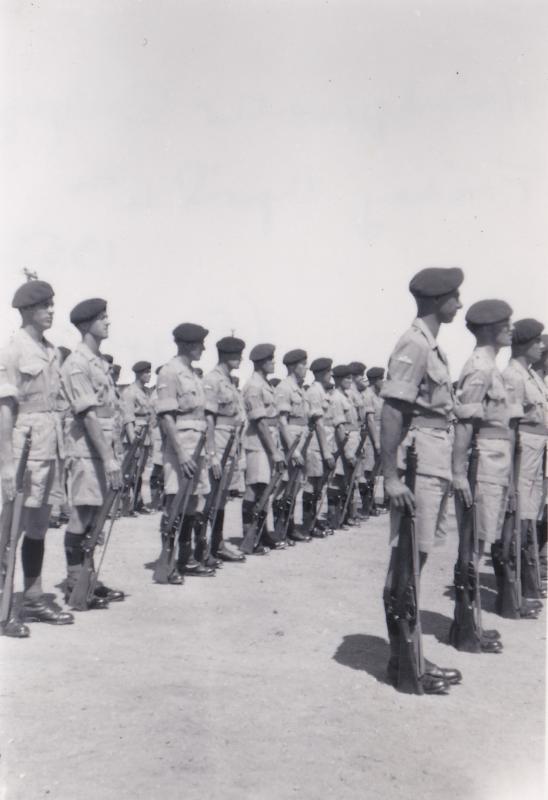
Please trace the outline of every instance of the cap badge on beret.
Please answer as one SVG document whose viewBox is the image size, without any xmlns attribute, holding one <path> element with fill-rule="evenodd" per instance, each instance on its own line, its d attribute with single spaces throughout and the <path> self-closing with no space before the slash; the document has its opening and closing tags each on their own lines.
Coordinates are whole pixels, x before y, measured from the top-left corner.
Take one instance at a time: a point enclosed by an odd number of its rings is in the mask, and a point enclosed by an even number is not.
<svg viewBox="0 0 548 800">
<path fill-rule="evenodd" d="M 239 338 L 230 336 L 221 338 L 216 344 L 217 349 L 219 353 L 232 354 L 239 354 L 245 349 L 245 341 Z"/>
</svg>

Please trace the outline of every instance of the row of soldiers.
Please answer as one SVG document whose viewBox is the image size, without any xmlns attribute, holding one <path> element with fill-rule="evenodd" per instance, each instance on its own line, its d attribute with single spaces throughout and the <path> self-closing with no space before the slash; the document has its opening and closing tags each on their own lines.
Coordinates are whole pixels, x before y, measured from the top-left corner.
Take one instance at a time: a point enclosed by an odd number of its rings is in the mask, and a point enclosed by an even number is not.
<svg viewBox="0 0 548 800">
<path fill-rule="evenodd" d="M 67 568 L 64 599 L 68 604 L 83 569 L 89 538 L 101 517 L 109 491 L 124 489 L 123 454 L 144 430 L 140 477 L 148 454 L 152 456 L 151 490 L 163 489 L 162 538 L 166 538 L 165 524 L 184 479 L 190 483 L 183 514 L 178 509 L 177 534 L 168 584 L 181 585 L 186 575 L 212 577 L 223 562 L 242 562 L 250 555 L 261 555 L 328 535 L 340 526 L 356 524 L 354 488 L 361 493 L 362 517 L 376 512 L 373 477 L 379 470 L 380 394 L 384 369 L 367 367 L 361 362 L 333 367 L 331 359 L 317 358 L 309 365 L 315 381 L 307 387 L 308 355 L 303 349 L 290 350 L 283 358 L 288 377 L 278 383 L 273 379 L 275 346 L 268 344 L 256 345 L 249 354 L 255 371 L 241 393 L 234 372 L 240 366 L 246 343 L 233 335 L 217 341 L 218 365 L 204 377 L 198 367 L 208 331 L 201 326 L 185 322 L 172 331 L 178 353 L 158 371 L 156 387 L 148 389 L 153 366 L 147 360 L 134 363 L 135 382 L 120 392 L 113 358 L 100 353 L 109 330 L 107 302 L 99 297 L 80 302 L 69 315 L 82 337 L 74 352 L 53 346 L 44 335 L 53 323 L 54 291 L 46 281 L 29 280 L 16 291 L 11 305 L 21 313 L 22 325 L 0 357 L 0 390 L 2 486 L 5 518 L 15 495 L 16 472 L 27 433 L 32 432 L 26 461 L 21 556 L 24 583 L 23 602 L 18 614 L 4 621 L 3 634 L 19 637 L 30 635 L 26 622 L 39 621 L 57 625 L 73 623 L 74 616 L 46 599 L 41 580 L 45 537 L 53 505 L 57 521 L 62 513 L 67 523 L 64 539 Z M 220 500 L 204 547 L 204 512 L 225 471 L 232 467 L 230 488 L 242 485 L 238 466 L 243 465 L 245 491 L 242 504 L 243 538 L 237 550 L 224 540 L 225 493 Z M 102 608 L 124 599 L 124 592 L 97 581 L 85 607 Z M 134 488 L 134 512 L 146 513 L 139 479 Z M 302 489 L 302 524 L 295 525 L 295 503 Z M 326 521 L 320 519 L 320 509 L 327 504 Z M 273 526 L 267 522 L 269 507 L 273 510 Z M 352 492 L 347 480 L 352 472 Z"/>
<path fill-rule="evenodd" d="M 157 464 L 156 479 L 163 478 L 162 552 L 171 547 L 166 583 L 181 585 L 187 575 L 212 577 L 224 561 L 240 561 L 316 537 L 321 538 L 356 517 L 354 486 L 358 487 L 365 515 L 372 507 L 375 477 L 382 460 L 385 493 L 390 503 L 391 553 L 383 597 L 391 652 L 387 677 L 400 690 L 444 695 L 463 678 L 458 670 L 438 667 L 423 657 L 419 605 L 421 575 L 429 553 L 447 534 L 449 513 L 454 508 L 459 529 L 459 550 L 455 573 L 456 607 L 450 639 L 456 648 L 476 652 L 501 653 L 499 632 L 482 630 L 480 617 L 479 564 L 489 544 L 501 599 L 512 573 L 519 572 L 515 618 L 537 618 L 544 595 L 537 528 L 546 500 L 544 476 L 547 434 L 546 351 L 542 323 L 528 318 L 511 323 L 512 308 L 503 300 L 481 300 L 466 312 L 466 324 L 477 343 L 454 389 L 447 360 L 436 339 L 441 326 L 452 321 L 462 306 L 458 294 L 464 277 L 461 269 L 428 268 L 416 274 L 408 285 L 417 305 L 417 317 L 391 354 L 386 382 L 381 367 L 366 372 L 363 362 L 334 366 L 328 357 L 309 361 L 306 351 L 297 349 L 284 354 L 287 377 L 273 388 L 275 346 L 261 343 L 250 350 L 253 373 L 240 395 L 232 374 L 240 365 L 245 342 L 233 336 L 217 341 L 218 365 L 202 378 L 197 371 L 208 330 L 187 322 L 173 329 L 177 355 L 159 369 L 153 399 L 146 390 L 152 369 L 148 361 L 135 364 L 136 381 L 125 392 L 123 421 L 129 446 L 145 428 L 162 450 L 162 467 Z M 29 281 L 16 291 L 13 304 L 21 313 L 23 326 L 0 358 L 2 488 L 8 503 L 15 493 L 14 475 L 25 432 L 32 427 L 32 445 L 28 462 L 21 556 L 25 585 L 22 619 L 7 620 L 3 632 L 16 636 L 29 635 L 24 620 L 68 624 L 74 617 L 44 600 L 40 579 L 51 494 L 60 480 L 64 442 L 56 406 L 61 390 L 70 408 L 64 424 L 70 453 L 70 514 L 65 535 L 68 599 L 85 559 L 85 540 L 99 519 L 108 489 L 118 491 L 124 482 L 115 446 L 118 393 L 100 349 L 109 327 L 106 301 L 96 298 L 78 303 L 69 316 L 83 340 L 60 367 L 58 352 L 43 336 L 53 319 L 53 289 L 43 281 Z M 245 490 L 242 503 L 242 539 L 236 550 L 224 538 L 224 502 L 217 491 L 241 443 L 245 459 Z M 123 597 L 123 593 L 97 581 L 87 607 L 103 607 Z M 500 374 L 495 358 L 500 348 L 513 348 L 509 366 Z M 302 524 L 295 524 L 295 489 L 302 489 Z M 511 516 L 519 528 L 513 551 L 505 522 Z M 291 503 L 276 503 L 291 485 Z M 325 522 L 319 518 L 324 499 L 328 507 Z M 273 508 L 273 526 L 268 523 L 268 500 Z M 212 524 L 209 538 L 202 535 L 209 519 Z M 305 389 L 308 368 L 315 381 Z M 168 542 L 174 519 L 177 537 Z M 208 516 L 213 496 L 216 514 Z"/>
</svg>

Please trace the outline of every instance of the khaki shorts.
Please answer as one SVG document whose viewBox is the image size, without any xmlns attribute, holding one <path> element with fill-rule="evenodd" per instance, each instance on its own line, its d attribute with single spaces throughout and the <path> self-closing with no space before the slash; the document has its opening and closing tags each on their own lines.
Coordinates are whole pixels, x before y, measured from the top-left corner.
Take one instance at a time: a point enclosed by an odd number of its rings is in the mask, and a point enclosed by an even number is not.
<svg viewBox="0 0 548 800">
<path fill-rule="evenodd" d="M 245 482 L 247 486 L 253 485 L 259 483 L 268 484 L 271 478 L 272 472 L 271 464 L 269 458 L 264 450 L 246 450 L 246 463 Z"/>
<path fill-rule="evenodd" d="M 177 455 L 166 439 L 166 441 L 163 452 L 164 474 L 164 490 L 166 495 L 176 494 L 179 488 L 180 470 Z M 198 460 L 198 467 L 199 475 L 197 479 L 196 487 L 193 494 L 198 495 L 207 495 L 210 491 L 210 484 L 208 474 L 208 467 L 206 459 L 204 455 L 205 445 L 202 449 L 202 454 Z M 191 429 L 179 430 L 177 433 L 179 442 L 186 453 L 191 457 L 201 436 L 201 432 Z"/>
<path fill-rule="evenodd" d="M 523 431 L 520 435 L 521 446 L 522 450 L 519 483 L 520 511 L 521 519 L 536 520 L 539 516 L 543 503 L 543 462 L 545 446 L 545 437 Z"/>
<path fill-rule="evenodd" d="M 40 460 L 28 459 L 27 464 L 24 483 L 24 508 L 37 508 L 63 501 L 63 497 L 60 493 L 60 480 L 58 476 L 63 473 L 63 463 L 60 459 Z"/>
<path fill-rule="evenodd" d="M 440 547 L 446 540 L 448 529 L 446 518 L 449 511 L 449 494 L 451 485 L 449 480 L 432 476 L 417 475 L 415 489 L 416 510 L 415 515 L 415 532 L 419 552 L 430 553 L 434 547 Z M 396 546 L 401 516 L 400 512 L 391 507 L 390 516 L 390 542 L 392 546 Z"/>
<path fill-rule="evenodd" d="M 71 506 L 102 506 L 106 496 L 107 486 L 104 466 L 101 459 L 77 457 L 73 457 L 71 461 L 68 480 L 68 486 L 69 502 Z"/>
<path fill-rule="evenodd" d="M 508 492 L 508 487 L 484 482 L 479 480 L 476 485 L 476 522 L 478 538 L 490 544 L 500 538 L 507 504 Z"/>
</svg>

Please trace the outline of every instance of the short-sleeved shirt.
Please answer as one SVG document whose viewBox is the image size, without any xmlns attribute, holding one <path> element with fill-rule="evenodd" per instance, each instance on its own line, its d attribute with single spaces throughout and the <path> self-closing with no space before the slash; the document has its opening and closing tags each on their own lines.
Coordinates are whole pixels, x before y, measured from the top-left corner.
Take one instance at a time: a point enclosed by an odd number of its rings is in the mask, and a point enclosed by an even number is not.
<svg viewBox="0 0 548 800">
<path fill-rule="evenodd" d="M 369 414 L 373 414 L 375 425 L 380 426 L 381 417 L 383 402 L 382 397 L 369 387 L 364 391 L 364 406 L 366 415 Z"/>
<path fill-rule="evenodd" d="M 359 391 L 354 383 L 349 389 L 347 395 L 355 407 L 358 420 L 360 424 L 364 422 L 366 412 L 364 400 L 364 392 Z"/>
<path fill-rule="evenodd" d="M 98 458 L 99 456 L 85 428 L 82 414 L 92 409 L 96 412 L 101 428 L 107 437 L 107 441 L 112 441 L 118 402 L 114 385 L 109 369 L 109 365 L 100 354 L 96 354 L 82 341 L 67 358 L 61 369 L 61 373 L 64 390 L 72 409 L 73 415 L 68 426 L 71 454 L 76 457 L 89 458 Z"/>
<path fill-rule="evenodd" d="M 329 423 L 329 419 L 327 419 L 329 407 L 329 399 L 326 391 L 323 385 L 318 381 L 314 381 L 310 387 L 305 391 L 305 400 L 307 413 L 310 420 L 316 419 L 320 419 L 324 425 Z"/>
<path fill-rule="evenodd" d="M 294 375 L 290 375 L 279 383 L 274 392 L 275 403 L 279 414 L 287 414 L 289 422 L 298 422 L 305 423 L 307 419 L 307 413 L 304 390 L 298 383 Z"/>
<path fill-rule="evenodd" d="M 329 404 L 328 411 L 324 419 L 324 424 L 329 424 L 336 428 L 340 425 L 344 425 L 347 420 L 347 409 L 348 401 L 344 394 L 336 388 L 327 393 Z"/>
<path fill-rule="evenodd" d="M 451 379 L 447 359 L 431 332 L 421 319 L 417 318 L 399 340 L 390 358 L 387 377 L 381 392 L 381 398 L 403 401 L 413 405 L 413 414 L 418 415 L 439 416 L 447 420 L 452 411 L 454 405 Z"/>
<path fill-rule="evenodd" d="M 205 411 L 216 416 L 216 427 L 236 427 L 243 419 L 242 405 L 239 392 L 230 377 L 221 366 L 218 365 L 204 377 L 203 385 L 205 396 Z"/>
<path fill-rule="evenodd" d="M 128 386 L 125 390 L 122 396 L 123 422 L 126 424 L 132 423 L 139 426 L 152 422 L 154 411 L 150 392 L 137 381 Z"/>
<path fill-rule="evenodd" d="M 516 416 L 521 418 L 520 422 L 536 426 L 545 426 L 545 410 L 546 400 L 542 381 L 530 366 L 528 370 L 517 360 L 512 358 L 503 373 L 503 380 L 511 404 Z"/>
<path fill-rule="evenodd" d="M 341 413 L 344 414 L 344 421 L 346 428 L 348 431 L 357 429 L 359 425 L 358 412 L 350 396 L 340 388 L 336 387 L 333 393 L 333 407 L 337 409 L 339 419 L 340 419 Z"/>
<path fill-rule="evenodd" d="M 20 328 L 0 354 L 0 399 L 11 399 L 16 402 L 17 413 L 13 434 L 13 445 L 15 457 L 20 454 L 25 434 L 32 427 L 32 437 L 29 458 L 33 460 L 52 460 L 64 454 L 61 418 L 58 409 L 60 390 L 60 358 L 57 349 L 44 337 L 40 343 L 35 341 L 26 330 Z"/>
<path fill-rule="evenodd" d="M 264 418 L 271 427 L 278 427 L 278 412 L 275 402 L 273 388 L 260 372 L 254 372 L 243 388 L 243 401 L 248 423 L 245 433 L 245 448 L 249 450 L 264 450 L 257 432 L 257 422 Z"/>
<path fill-rule="evenodd" d="M 160 370 L 157 383 L 157 408 L 159 414 L 170 413 L 175 416 L 177 428 L 181 430 L 205 430 L 205 396 L 202 379 L 189 367 L 182 362 L 179 356 L 175 356 Z"/>
<path fill-rule="evenodd" d="M 463 367 L 458 382 L 456 395 L 455 414 L 457 419 L 475 421 L 484 427 L 509 430 L 510 419 L 521 416 L 521 407 L 517 404 L 512 404 L 506 389 L 502 375 L 497 366 L 494 355 L 485 348 L 481 347 L 475 349 Z"/>
</svg>

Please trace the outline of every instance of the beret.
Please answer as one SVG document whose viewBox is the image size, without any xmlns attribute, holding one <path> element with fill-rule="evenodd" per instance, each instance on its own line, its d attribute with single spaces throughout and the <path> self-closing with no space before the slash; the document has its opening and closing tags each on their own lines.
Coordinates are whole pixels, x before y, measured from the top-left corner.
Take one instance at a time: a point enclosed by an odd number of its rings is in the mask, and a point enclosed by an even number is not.
<svg viewBox="0 0 548 800">
<path fill-rule="evenodd" d="M 76 325 L 93 319 L 106 310 L 107 306 L 107 301 L 101 298 L 92 298 L 83 301 L 77 304 L 70 313 L 70 322 Z"/>
<path fill-rule="evenodd" d="M 504 301 L 495 299 L 476 301 L 467 311 L 465 316 L 466 322 L 477 325 L 486 325 L 498 323 L 506 320 L 510 318 L 513 312 L 511 306 Z"/>
<path fill-rule="evenodd" d="M 334 367 L 333 372 L 333 376 L 337 378 L 342 378 L 347 377 L 352 375 L 350 365 L 341 364 L 343 365 L 338 365 Z"/>
<path fill-rule="evenodd" d="M 151 362 L 142 360 L 135 363 L 132 367 L 133 372 L 137 374 L 146 371 L 151 370 L 152 367 Z"/>
<path fill-rule="evenodd" d="M 54 291 L 50 284 L 44 281 L 38 280 L 29 280 L 17 289 L 13 297 L 12 303 L 12 307 L 19 309 L 32 306 L 41 302 L 45 302 L 54 296 Z"/>
<path fill-rule="evenodd" d="M 308 359 L 308 355 L 306 351 L 301 349 L 296 349 L 288 351 L 284 356 L 283 361 L 284 365 L 290 365 L 295 364 Z"/>
<path fill-rule="evenodd" d="M 236 337 L 223 337 L 215 344 L 219 353 L 238 354 L 242 352 L 245 347 L 245 341 Z"/>
<path fill-rule="evenodd" d="M 112 365 L 114 361 L 114 359 L 112 355 L 111 354 L 103 353 L 101 354 L 102 358 L 110 364 Z"/>
<path fill-rule="evenodd" d="M 374 380 L 380 378 L 384 378 L 385 370 L 379 367 L 372 367 L 366 372 L 368 380 Z"/>
<path fill-rule="evenodd" d="M 409 284 L 409 290 L 414 296 L 421 297 L 435 297 L 444 295 L 454 291 L 461 285 L 464 279 L 463 271 L 459 268 L 449 268 L 431 267 L 419 271 L 411 280 Z"/>
<path fill-rule="evenodd" d="M 331 358 L 320 357 L 312 361 L 310 365 L 310 370 L 314 373 L 329 370 L 331 369 L 333 363 Z"/>
<path fill-rule="evenodd" d="M 68 348 L 64 346 L 58 346 L 58 350 L 60 354 L 63 361 L 70 355 L 72 351 Z"/>
<path fill-rule="evenodd" d="M 254 362 L 270 359 L 273 355 L 275 351 L 275 345 L 267 343 L 263 343 L 257 345 L 253 347 L 249 355 L 250 360 Z"/>
<path fill-rule="evenodd" d="M 366 365 L 362 362 L 356 361 L 352 361 L 354 362 L 350 362 L 348 366 L 351 371 L 351 375 L 361 375 L 365 373 Z"/>
<path fill-rule="evenodd" d="M 281 381 L 281 379 L 277 377 L 271 377 L 269 381 L 270 385 L 275 388 L 275 387 L 279 385 Z"/>
<path fill-rule="evenodd" d="M 526 318 L 515 321 L 513 325 L 512 338 L 512 344 L 523 344 L 540 337 L 544 329 L 544 325 L 540 322 L 532 318 Z"/>
<path fill-rule="evenodd" d="M 194 343 L 203 342 L 209 331 L 200 325 L 189 323 L 182 323 L 173 329 L 173 337 L 176 342 L 182 342 L 190 344 Z"/>
</svg>

